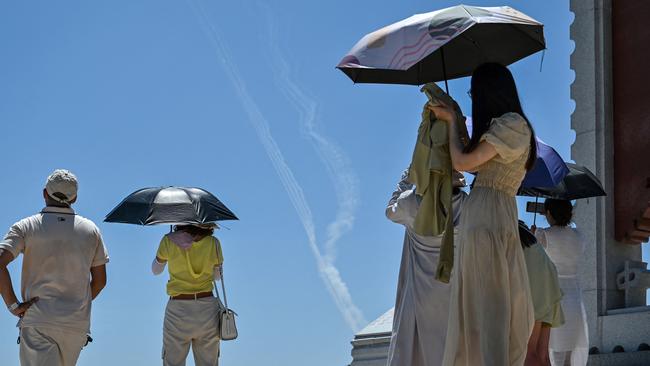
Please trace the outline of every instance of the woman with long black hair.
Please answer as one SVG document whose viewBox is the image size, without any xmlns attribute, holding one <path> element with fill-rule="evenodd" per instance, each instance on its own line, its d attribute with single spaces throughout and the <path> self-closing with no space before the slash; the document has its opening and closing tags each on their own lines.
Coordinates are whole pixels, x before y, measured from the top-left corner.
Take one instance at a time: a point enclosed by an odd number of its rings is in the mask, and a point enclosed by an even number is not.
<svg viewBox="0 0 650 366">
<path fill-rule="evenodd" d="M 523 112 L 513 77 L 507 67 L 494 63 L 485 63 L 474 71 L 471 81 L 472 115 L 473 123 L 472 136 L 467 146 L 462 145 L 454 119 L 455 115 L 449 106 L 441 105 L 431 107 L 437 118 L 449 122 L 450 153 L 455 170 L 477 173 L 474 185 L 461 214 L 456 262 L 454 268 L 447 338 L 443 365 L 489 366 L 523 365 L 526 357 L 528 340 L 534 326 L 534 313 L 527 272 L 518 231 L 518 215 L 515 196 L 527 170 L 531 169 L 536 158 L 536 146 L 533 128 Z"/>
</svg>

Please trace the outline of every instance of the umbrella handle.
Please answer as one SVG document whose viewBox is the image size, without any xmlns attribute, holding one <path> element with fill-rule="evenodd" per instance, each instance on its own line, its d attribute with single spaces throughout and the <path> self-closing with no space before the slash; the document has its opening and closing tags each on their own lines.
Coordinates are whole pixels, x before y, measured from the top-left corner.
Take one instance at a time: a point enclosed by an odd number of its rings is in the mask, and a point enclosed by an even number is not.
<svg viewBox="0 0 650 366">
<path fill-rule="evenodd" d="M 537 210 L 538 200 L 539 196 L 536 196 L 535 205 L 534 216 L 533 225 L 536 226 L 536 220 Z"/>
</svg>

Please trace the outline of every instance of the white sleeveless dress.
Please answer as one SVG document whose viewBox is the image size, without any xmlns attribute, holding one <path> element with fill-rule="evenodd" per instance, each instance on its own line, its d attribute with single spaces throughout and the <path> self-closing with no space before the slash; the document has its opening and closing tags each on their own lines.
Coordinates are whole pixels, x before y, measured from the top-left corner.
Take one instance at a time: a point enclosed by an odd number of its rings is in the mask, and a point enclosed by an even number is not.
<svg viewBox="0 0 650 366">
<path fill-rule="evenodd" d="M 586 365 L 588 358 L 588 329 L 582 295 L 577 276 L 579 262 L 583 256 L 585 245 L 583 238 L 575 228 L 553 226 L 545 229 L 538 229 L 536 233 L 538 240 L 546 249 L 549 256 L 556 266 L 559 275 L 560 285 L 564 295 L 561 302 L 565 317 L 565 324 L 560 327 L 551 329 L 549 348 L 552 366 L 577 365 Z"/>
</svg>

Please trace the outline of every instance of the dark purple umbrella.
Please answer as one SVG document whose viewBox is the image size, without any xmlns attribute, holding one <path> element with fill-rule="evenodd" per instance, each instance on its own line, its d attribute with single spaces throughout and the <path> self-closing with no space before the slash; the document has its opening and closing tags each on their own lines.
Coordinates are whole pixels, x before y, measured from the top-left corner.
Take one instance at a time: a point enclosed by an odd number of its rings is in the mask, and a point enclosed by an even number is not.
<svg viewBox="0 0 650 366">
<path fill-rule="evenodd" d="M 533 167 L 526 175 L 521 185 L 523 188 L 536 187 L 542 188 L 547 187 L 556 187 L 569 172 L 569 169 L 561 157 L 552 147 L 537 139 L 537 158 Z"/>
<path fill-rule="evenodd" d="M 537 138 L 537 158 L 533 167 L 526 175 L 519 190 L 520 192 L 525 189 L 533 187 L 542 188 L 547 188 L 554 187 L 561 183 L 564 178 L 568 175 L 569 169 L 558 153 L 554 149 Z M 535 212 L 533 223 L 535 226 L 537 212 Z M 535 204 L 537 205 L 539 197 L 536 197 Z"/>
<path fill-rule="evenodd" d="M 526 175 L 521 185 L 522 188 L 537 187 L 541 188 L 546 187 L 555 187 L 560 183 L 569 172 L 569 169 L 561 157 L 553 148 L 537 138 L 536 140 L 537 146 L 537 158 L 533 167 Z M 466 123 L 467 129 L 470 135 L 472 130 L 472 122 L 471 117 L 466 117 Z"/>
</svg>

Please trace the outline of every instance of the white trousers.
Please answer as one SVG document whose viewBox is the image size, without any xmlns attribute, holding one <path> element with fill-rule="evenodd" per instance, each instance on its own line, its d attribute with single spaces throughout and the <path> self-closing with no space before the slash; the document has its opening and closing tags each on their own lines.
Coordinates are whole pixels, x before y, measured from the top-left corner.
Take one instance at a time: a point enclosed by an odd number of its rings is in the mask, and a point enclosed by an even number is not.
<svg viewBox="0 0 650 366">
<path fill-rule="evenodd" d="M 20 360 L 21 366 L 75 366 L 79 357 L 81 351 L 87 340 L 87 335 L 84 333 L 77 333 L 49 328 L 31 327 L 23 327 L 20 331 Z"/>
<path fill-rule="evenodd" d="M 218 317 L 218 303 L 216 298 L 211 297 L 194 300 L 169 300 L 166 308 L 163 332 L 163 350 L 162 357 L 164 366 L 185 366 L 188 353 L 191 345 L 196 366 L 217 366 L 219 354 Z"/>
</svg>

